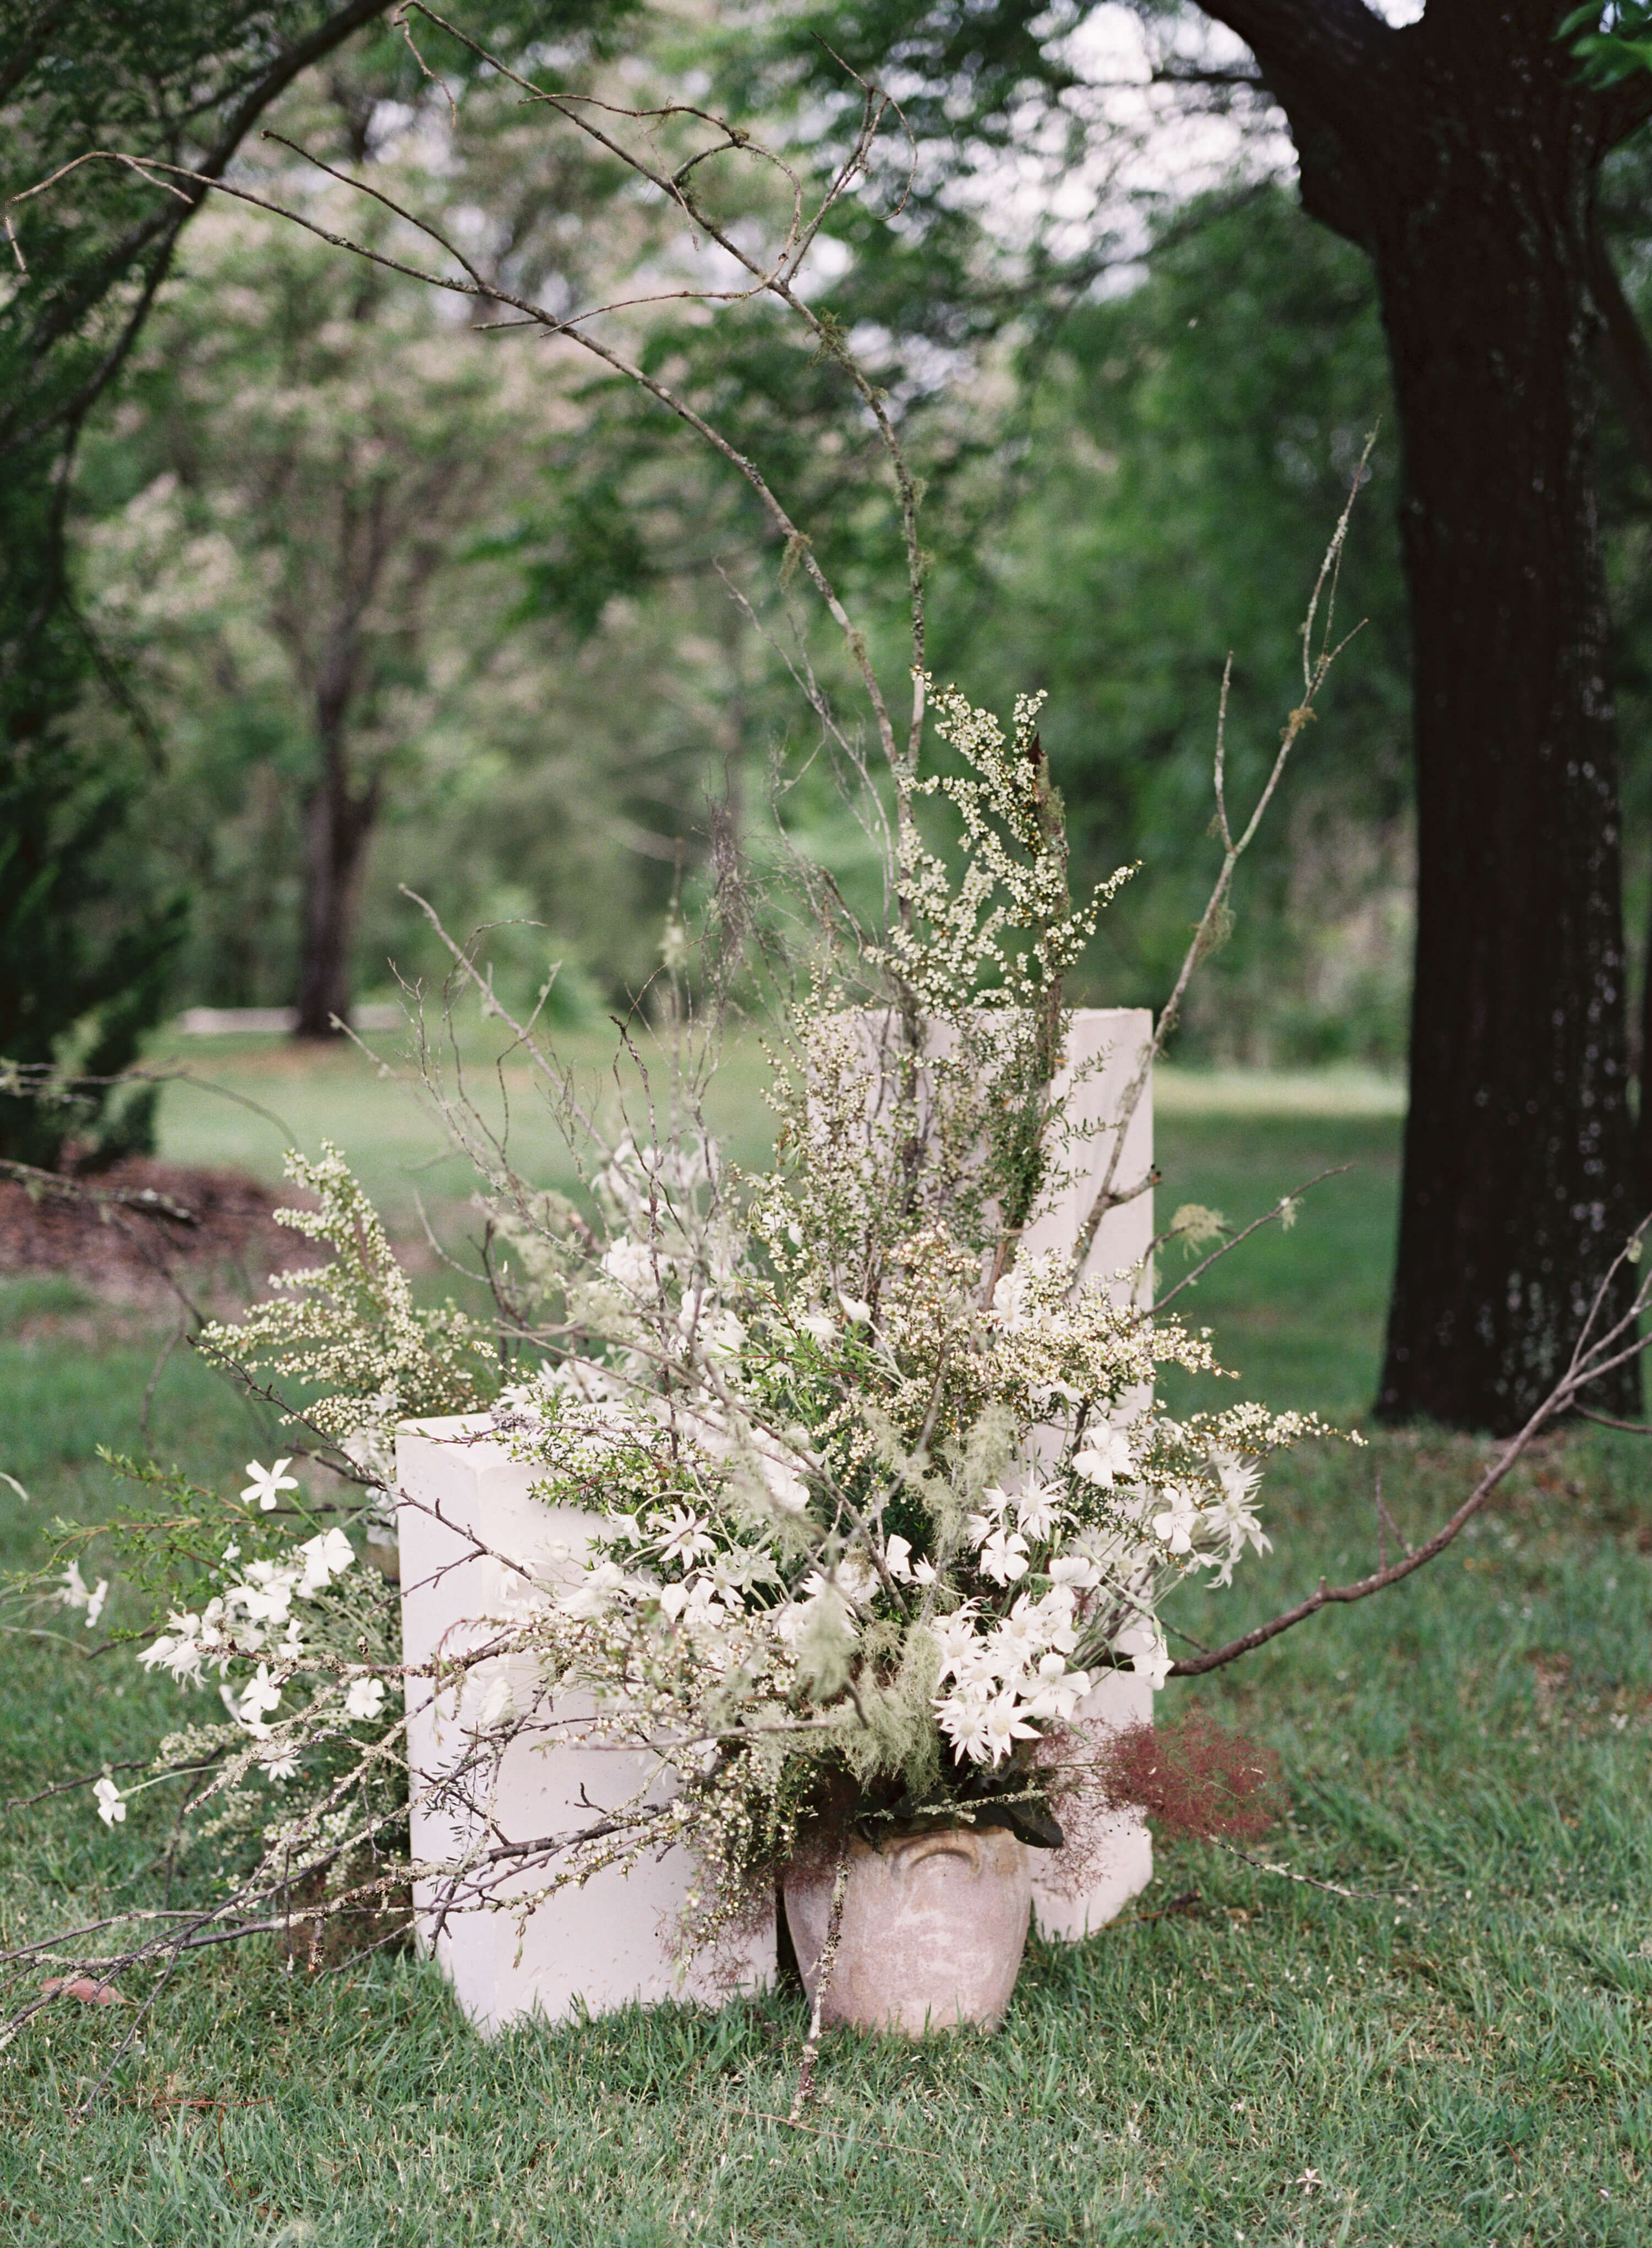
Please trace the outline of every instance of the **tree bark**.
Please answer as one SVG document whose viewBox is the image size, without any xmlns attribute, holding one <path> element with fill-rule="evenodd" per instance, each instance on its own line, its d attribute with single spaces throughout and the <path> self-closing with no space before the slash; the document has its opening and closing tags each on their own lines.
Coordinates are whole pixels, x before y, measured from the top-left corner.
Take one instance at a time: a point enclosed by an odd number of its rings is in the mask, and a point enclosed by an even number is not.
<svg viewBox="0 0 1652 2248">
<path fill-rule="evenodd" d="M 1306 207 L 1369 249 L 1380 283 L 1403 448 L 1403 534 L 1413 624 L 1419 867 L 1410 1083 L 1398 1252 L 1377 1415 L 1506 1432 L 1519 1426 L 1565 1366 L 1596 1289 L 1635 1222 L 1626 1058 L 1617 762 L 1606 664 L 1608 616 L 1593 484 L 1598 336 L 1590 290 L 1592 183 L 1607 144 L 1600 108 L 1553 38 L 1560 10 L 1533 0 L 1432 0 L 1418 25 L 1389 30 L 1355 1 L 1239 0 L 1212 10 L 1250 39 L 1296 131 Z M 1607 1411 L 1634 1411 L 1639 1376 L 1626 1367 L 1597 1402 Z"/>
<path fill-rule="evenodd" d="M 1616 743 L 1606 673 L 1608 617 L 1593 485 L 1594 369 L 1582 234 L 1587 169 L 1556 161 L 1537 134 L 1473 175 L 1465 161 L 1439 201 L 1431 255 L 1410 234 L 1404 258 L 1378 257 L 1406 457 L 1402 528 L 1412 607 L 1418 819 L 1417 925 L 1404 1194 L 1379 1413 L 1510 1431 L 1521 1424 L 1562 1372 L 1599 1281 L 1632 1227 Z M 1601 1410 L 1632 1412 L 1638 1384 L 1628 1367 Z"/>
<path fill-rule="evenodd" d="M 379 809 L 380 780 L 376 773 L 358 792 L 351 790 L 342 721 L 323 736 L 322 772 L 306 805 L 304 822 L 304 893 L 298 1003 L 293 1036 L 304 1040 L 342 1037 L 341 1025 L 349 1024 L 353 991 L 353 951 L 369 844 Z"/>
</svg>

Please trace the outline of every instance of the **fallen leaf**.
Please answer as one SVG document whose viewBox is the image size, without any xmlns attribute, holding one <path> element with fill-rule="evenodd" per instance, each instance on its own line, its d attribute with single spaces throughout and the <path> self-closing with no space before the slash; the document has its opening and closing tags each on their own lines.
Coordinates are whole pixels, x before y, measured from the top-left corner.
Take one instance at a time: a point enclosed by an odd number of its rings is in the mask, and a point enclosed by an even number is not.
<svg viewBox="0 0 1652 2248">
<path fill-rule="evenodd" d="M 127 2003 L 110 1984 L 100 1984 L 85 1975 L 79 1977 L 47 1979 L 41 1984 L 43 1994 L 49 1997 L 59 1996 L 72 1998 L 85 2003 L 105 2005 Z"/>
</svg>

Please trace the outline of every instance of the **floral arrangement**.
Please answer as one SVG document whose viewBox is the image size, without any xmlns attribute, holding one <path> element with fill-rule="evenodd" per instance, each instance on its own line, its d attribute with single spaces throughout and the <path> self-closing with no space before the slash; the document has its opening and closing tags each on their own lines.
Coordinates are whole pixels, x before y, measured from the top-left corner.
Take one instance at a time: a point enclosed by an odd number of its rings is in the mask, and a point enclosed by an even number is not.
<svg viewBox="0 0 1652 2248">
<path fill-rule="evenodd" d="M 358 1489 L 331 1512 L 306 1500 L 290 1457 L 253 1463 L 238 1498 L 166 1484 L 166 1583 L 190 1580 L 138 1658 L 191 1689 L 215 1687 L 223 1716 L 168 1737 L 140 1788 L 187 1780 L 181 1827 L 221 1848 L 224 1877 L 244 1904 L 318 1874 L 338 1900 L 402 1879 L 406 1710 L 440 1690 L 458 1696 L 469 1748 L 443 1786 L 471 1808 L 513 1737 L 546 1726 L 646 1752 L 651 1783 L 553 1848 L 510 1907 L 680 1840 L 703 1868 L 684 1942 L 712 1941 L 818 1836 L 958 1820 L 1001 1824 L 1048 1847 L 1106 1772 L 1072 1727 L 1109 1669 L 1163 1681 L 1171 1664 L 1158 1605 L 1189 1576 L 1225 1586 L 1245 1552 L 1266 1548 L 1256 1498 L 1265 1459 L 1318 1424 L 1249 1404 L 1177 1420 L 1154 1397 L 1160 1368 L 1212 1369 L 1207 1337 L 1145 1307 L 1146 1271 L 1082 1276 L 1073 1258 L 1021 1251 L 1020 1238 L 1048 1193 L 1106 1168 L 1067 1120 L 1060 983 L 1122 876 L 1075 909 L 1067 897 L 1063 831 L 1027 701 L 1010 729 L 918 678 L 957 766 L 939 782 L 959 815 L 956 868 L 903 819 L 890 940 L 847 956 L 827 937 L 775 1052 L 775 1161 L 761 1175 L 740 1173 L 707 1134 L 681 956 L 667 971 L 672 1093 L 664 1124 L 599 1141 L 586 1210 L 488 1165 L 498 1319 L 418 1307 L 377 1217 L 338 1152 L 289 1166 L 319 1208 L 283 1215 L 332 1252 L 328 1263 L 283 1276 L 240 1325 L 207 1329 L 202 1344 L 249 1384 L 271 1374 L 293 1423 Z M 420 1670 L 400 1661 L 394 1597 L 361 1562 L 350 1531 L 384 1531 L 393 1486 L 392 1431 L 406 1416 L 483 1409 L 547 1501 L 591 1518 L 583 1551 L 500 1557 L 497 1612 L 473 1619 L 468 1650 Z M 465 1860 L 416 1871 L 486 1902 L 487 1881 Z M 120 1821 L 130 1793 L 103 1776 L 98 1814 Z M 90 1599 L 74 1559 L 64 1596 Z M 501 1386 L 501 1333 L 515 1354 Z"/>
</svg>

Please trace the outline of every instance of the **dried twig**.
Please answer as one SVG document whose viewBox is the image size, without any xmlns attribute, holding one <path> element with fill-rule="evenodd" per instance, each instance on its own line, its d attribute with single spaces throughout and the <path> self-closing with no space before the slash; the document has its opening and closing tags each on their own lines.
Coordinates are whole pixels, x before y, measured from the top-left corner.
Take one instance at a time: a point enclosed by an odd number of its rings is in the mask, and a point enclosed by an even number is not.
<svg viewBox="0 0 1652 2248">
<path fill-rule="evenodd" d="M 12 1159 L 0 1158 L 0 1174 L 23 1185 L 31 1196 L 112 1210 L 117 1208 L 191 1226 L 201 1223 L 199 1214 L 175 1198 L 152 1188 L 96 1187 L 72 1175 L 45 1170 Z"/>
<path fill-rule="evenodd" d="M 850 1836 L 846 1833 L 841 1845 L 835 1870 L 824 1943 L 816 1965 L 816 1979 L 808 2035 L 802 2053 L 796 2091 L 787 2123 L 796 2128 L 810 2094 L 822 2030 L 823 2007 L 835 1969 L 848 1878 Z"/>
<path fill-rule="evenodd" d="M 1641 1356 L 1652 1344 L 1652 1333 L 1640 1333 L 1641 1317 L 1652 1301 L 1652 1277 L 1642 1282 L 1628 1308 L 1591 1344 L 1589 1338 L 1622 1271 L 1639 1258 L 1641 1240 L 1649 1219 L 1617 1255 L 1600 1284 L 1565 1373 L 1518 1432 L 1506 1442 L 1463 1503 L 1430 1538 L 1396 1560 L 1357 1580 L 1331 1587 L 1323 1579 L 1315 1593 L 1212 1653 L 1177 1660 L 1171 1667 L 1170 1676 L 1192 1676 L 1215 1670 L 1263 1645 L 1329 1605 L 1351 1605 L 1396 1586 L 1445 1551 L 1487 1503 L 1542 1432 L 1567 1415 L 1580 1410 L 1579 1396 L 1591 1383 Z"/>
</svg>

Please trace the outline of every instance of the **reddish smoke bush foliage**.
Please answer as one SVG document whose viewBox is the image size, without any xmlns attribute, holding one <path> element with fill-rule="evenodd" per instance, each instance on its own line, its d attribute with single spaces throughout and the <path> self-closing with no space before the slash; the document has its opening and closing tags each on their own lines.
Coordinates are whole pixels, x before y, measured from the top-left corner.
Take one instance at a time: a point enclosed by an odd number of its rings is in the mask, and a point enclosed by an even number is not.
<svg viewBox="0 0 1652 2248">
<path fill-rule="evenodd" d="M 1259 1840 L 1282 1813 L 1284 1791 L 1280 1761 L 1274 1752 L 1241 1734 L 1225 1731 L 1197 1710 L 1177 1724 L 1157 1727 L 1144 1723 L 1118 1731 L 1102 1744 L 1087 1779 L 1114 1807 L 1139 1806 L 1161 1828 L 1200 1839 Z"/>
</svg>

